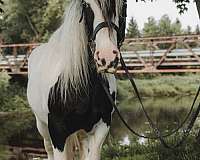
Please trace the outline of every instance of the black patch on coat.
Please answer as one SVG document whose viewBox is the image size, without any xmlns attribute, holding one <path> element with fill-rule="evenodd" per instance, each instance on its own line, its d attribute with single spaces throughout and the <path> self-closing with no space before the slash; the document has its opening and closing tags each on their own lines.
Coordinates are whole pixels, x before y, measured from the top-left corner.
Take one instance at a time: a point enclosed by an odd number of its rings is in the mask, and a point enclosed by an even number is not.
<svg viewBox="0 0 200 160">
<path fill-rule="evenodd" d="M 94 13 L 89 4 L 83 8 L 85 21 L 86 29 L 89 39 L 91 39 L 93 32 L 94 18 Z"/>
<path fill-rule="evenodd" d="M 49 94 L 48 107 L 49 107 L 48 124 L 49 131 L 54 147 L 62 151 L 64 150 L 64 146 L 65 144 L 66 138 L 78 130 L 83 129 L 87 132 L 90 132 L 95 124 L 102 119 L 109 127 L 111 123 L 111 113 L 113 108 L 107 97 L 107 96 L 98 79 L 97 76 L 96 70 L 92 70 L 94 71 L 90 71 L 89 78 L 89 82 L 87 85 L 87 92 L 85 92 L 85 89 L 80 90 L 80 92 L 78 96 L 74 93 L 72 87 L 70 93 L 66 92 L 65 99 L 67 100 L 63 101 L 61 98 L 61 90 L 60 86 L 58 82 L 52 87 Z M 112 94 L 113 98 L 115 97 L 115 93 Z M 105 81 L 107 85 L 107 87 L 109 82 Z"/>
</svg>

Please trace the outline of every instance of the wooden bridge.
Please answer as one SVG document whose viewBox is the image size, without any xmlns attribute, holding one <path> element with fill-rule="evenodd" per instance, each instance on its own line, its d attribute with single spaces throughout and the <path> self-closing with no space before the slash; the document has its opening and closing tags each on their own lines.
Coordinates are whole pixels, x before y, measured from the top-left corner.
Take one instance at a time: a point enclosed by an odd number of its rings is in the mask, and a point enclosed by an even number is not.
<svg viewBox="0 0 200 160">
<path fill-rule="evenodd" d="M 131 73 L 162 73 L 185 72 L 200 72 L 200 35 L 182 35 L 184 36 L 160 37 L 136 38 L 134 39 L 126 39 L 123 46 L 122 53 L 125 61 Z M 0 71 L 6 71 L 10 74 L 27 74 L 27 66 L 28 58 L 34 48 L 41 44 L 0 44 Z M 123 69 L 119 65 L 117 73 L 122 74 L 124 73 Z"/>
</svg>

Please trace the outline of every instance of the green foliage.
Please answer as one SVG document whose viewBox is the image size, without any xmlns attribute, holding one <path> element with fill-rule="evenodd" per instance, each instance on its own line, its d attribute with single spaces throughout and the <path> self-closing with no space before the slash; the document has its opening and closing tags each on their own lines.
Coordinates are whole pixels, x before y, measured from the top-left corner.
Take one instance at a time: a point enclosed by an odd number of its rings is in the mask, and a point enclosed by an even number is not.
<svg viewBox="0 0 200 160">
<path fill-rule="evenodd" d="M 3 144 L 7 143 L 8 141 L 12 139 L 12 137 L 16 137 L 21 135 L 22 137 L 23 132 L 33 128 L 34 127 L 35 127 L 34 123 L 35 123 L 34 117 L 32 113 L 29 111 L 24 112 L 20 111 L 14 111 L 16 112 L 5 113 L 1 115 L 0 116 L 1 119 L 0 124 L 1 128 L 0 137 L 0 143 Z M 17 138 L 16 141 L 18 140 Z"/>
<path fill-rule="evenodd" d="M 43 28 L 42 40 L 45 41 L 47 41 L 48 40 L 50 35 L 59 27 L 62 21 L 64 15 L 64 11 L 65 7 L 69 2 L 69 0 L 48 0 L 48 4 L 45 11 L 43 15 L 43 18 L 41 24 Z"/>
<path fill-rule="evenodd" d="M 24 42 L 33 41 L 33 40 L 38 38 L 40 28 L 37 27 L 37 22 L 41 21 L 43 17 L 41 16 L 44 11 L 45 6 L 47 6 L 47 0 L 42 1 L 42 2 L 38 0 L 34 1 L 18 0 L 7 0 L 4 7 L 5 9 L 5 13 L 3 16 L 2 23 L 0 23 L 2 27 L 2 34 L 4 38 L 4 39 L 7 43 Z"/>
<path fill-rule="evenodd" d="M 9 160 L 10 159 L 8 155 L 9 155 L 12 153 L 8 150 L 10 149 L 5 148 L 7 147 L 0 146 L 0 159 L 3 160 Z"/>
<path fill-rule="evenodd" d="M 159 26 L 159 35 L 164 36 L 169 36 L 173 34 L 173 31 L 171 26 L 171 24 L 172 26 L 171 21 L 168 15 L 163 15 L 159 21 L 158 28 Z"/>
<path fill-rule="evenodd" d="M 159 34 L 159 28 L 156 21 L 154 17 L 149 17 L 148 20 L 144 25 L 143 32 L 143 36 L 158 36 Z"/>
<path fill-rule="evenodd" d="M 186 31 L 185 29 L 185 34 L 191 34 L 192 33 L 192 29 L 191 26 L 187 26 Z"/>
<path fill-rule="evenodd" d="M 136 20 L 132 17 L 128 25 L 127 33 L 126 36 L 127 38 L 140 37 L 140 32 L 138 28 L 138 26 Z"/>
<path fill-rule="evenodd" d="M 173 34 L 177 34 L 178 35 L 182 34 L 182 25 L 179 19 L 177 18 L 174 23 L 171 24 L 172 35 Z"/>
<path fill-rule="evenodd" d="M 9 81 L 10 77 L 7 73 L 3 72 L 1 72 L 0 75 L 0 91 L 3 92 L 6 90 L 9 85 Z"/>
<path fill-rule="evenodd" d="M 2 6 L 5 12 L 0 20 L 0 33 L 3 38 L 5 43 L 17 43 L 40 42 L 46 42 L 50 36 L 58 27 L 61 24 L 64 13 L 65 5 L 66 7 L 71 0 L 42 0 L 44 1 L 37 0 L 33 1 L 21 0 L 6 0 Z M 181 27 L 181 22 L 177 19 L 172 25 L 168 16 L 164 15 L 158 23 L 153 17 L 149 18 L 147 23 L 145 23 L 143 31 L 143 36 L 159 36 L 177 34 L 182 34 Z M 129 24 L 127 31 L 127 37 L 140 37 L 140 32 L 138 29 L 137 22 L 132 18 Z M 188 7 L 185 5 L 191 1 L 185 0 L 175 0 L 176 4 L 182 13 Z M 199 33 L 197 28 L 196 33 Z"/>
<path fill-rule="evenodd" d="M 1 33 L 6 43 L 20 43 L 35 41 L 37 42 L 46 41 L 52 32 L 58 27 L 61 22 L 63 15 L 65 6 L 70 1 L 66 0 L 42 0 L 44 1 L 36 0 L 32 1 L 22 0 L 7 0 L 4 6 L 5 14 L 3 14 L 3 18 L 0 21 Z"/>
<path fill-rule="evenodd" d="M 196 34 L 200 34 L 200 30 L 199 25 L 196 25 L 195 32 Z"/>
<path fill-rule="evenodd" d="M 174 21 L 176 22 L 171 22 L 171 21 L 168 15 L 163 15 L 159 21 L 156 21 L 153 17 L 149 17 L 148 20 L 144 25 L 143 32 L 143 36 L 169 36 L 176 35 L 185 34 L 184 30 L 182 29 L 182 25 L 179 19 L 178 18 Z M 192 30 L 190 33 L 187 34 L 191 34 Z"/>
<path fill-rule="evenodd" d="M 10 84 L 9 79 L 11 78 L 5 73 L 0 73 L 0 112 L 22 110 L 20 111 L 29 109 L 28 108 L 28 103 L 26 97 L 26 89 L 20 85 L 16 83 Z"/>
</svg>

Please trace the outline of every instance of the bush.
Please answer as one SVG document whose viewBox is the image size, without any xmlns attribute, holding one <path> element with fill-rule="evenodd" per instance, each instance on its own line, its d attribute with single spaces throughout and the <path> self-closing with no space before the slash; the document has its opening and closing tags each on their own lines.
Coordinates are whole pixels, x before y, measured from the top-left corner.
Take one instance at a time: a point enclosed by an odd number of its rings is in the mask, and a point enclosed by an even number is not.
<svg viewBox="0 0 200 160">
<path fill-rule="evenodd" d="M 0 73 L 0 112 L 15 111 L 23 110 L 27 110 L 28 108 L 28 104 L 26 96 L 26 88 L 22 86 L 15 82 L 11 84 L 9 80 L 12 78 L 9 75 L 3 72 L 4 73 Z"/>
</svg>

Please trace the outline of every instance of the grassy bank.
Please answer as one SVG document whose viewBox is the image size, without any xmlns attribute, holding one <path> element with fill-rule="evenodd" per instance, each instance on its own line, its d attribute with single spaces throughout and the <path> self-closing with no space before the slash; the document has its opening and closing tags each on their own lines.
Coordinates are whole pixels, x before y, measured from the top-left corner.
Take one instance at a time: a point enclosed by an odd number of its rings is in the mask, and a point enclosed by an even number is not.
<svg viewBox="0 0 200 160">
<path fill-rule="evenodd" d="M 137 78 L 136 81 L 140 94 L 144 97 L 162 97 L 167 96 L 165 97 L 181 95 L 179 96 L 191 95 L 195 94 L 200 84 L 200 74 L 191 74 L 182 76 L 173 75 L 161 76 L 150 78 L 143 78 L 141 79 Z M 129 98 L 134 97 L 132 86 L 128 80 L 118 80 L 118 99 L 121 100 L 125 98 Z"/>
<path fill-rule="evenodd" d="M 175 149 L 171 150 L 164 147 L 157 141 L 147 140 L 146 144 L 142 144 L 138 143 L 136 139 L 132 139 L 130 145 L 120 145 L 119 142 L 113 142 L 106 144 L 103 146 L 102 157 L 103 160 L 199 160 L 200 155 L 199 148 L 200 146 L 199 141 L 197 141 L 194 135 L 191 135 L 186 141 L 186 142 L 179 147 Z M 176 138 L 172 138 L 168 139 L 168 143 L 171 147 L 172 146 L 177 143 L 178 139 L 180 139 L 181 135 L 177 135 Z"/>
<path fill-rule="evenodd" d="M 194 95 L 197 90 L 200 83 L 200 74 L 191 74 L 187 75 L 179 76 L 172 75 L 162 76 L 154 76 L 150 77 L 145 75 L 145 76 L 136 79 L 136 81 L 139 91 L 143 97 L 162 97 L 179 96 Z M 26 85 L 21 85 L 17 82 L 10 82 L 10 76 L 9 76 L 5 73 L 0 73 L 0 112 L 17 111 L 26 111 L 31 109 L 28 106 L 28 104 L 26 96 Z M 124 101 L 134 97 L 136 96 L 133 93 L 133 89 L 129 81 L 127 80 L 118 80 L 118 98 L 116 98 L 120 101 Z"/>
</svg>

